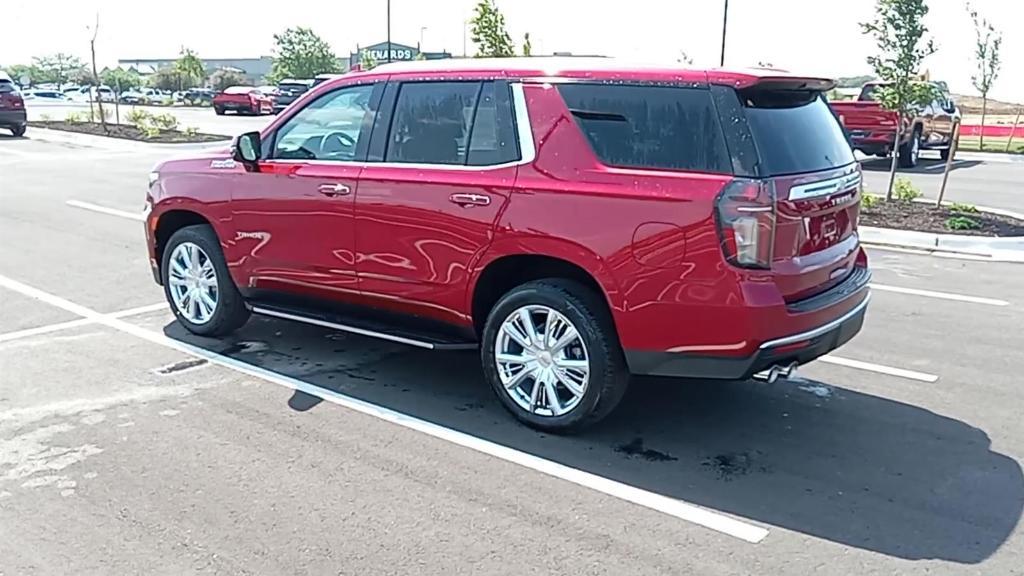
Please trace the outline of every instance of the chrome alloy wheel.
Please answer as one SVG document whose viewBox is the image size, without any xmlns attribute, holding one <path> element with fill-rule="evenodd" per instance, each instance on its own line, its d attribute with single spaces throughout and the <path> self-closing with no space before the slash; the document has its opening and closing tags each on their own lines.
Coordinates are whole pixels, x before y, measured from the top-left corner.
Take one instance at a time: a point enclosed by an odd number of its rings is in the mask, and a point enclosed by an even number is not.
<svg viewBox="0 0 1024 576">
<path fill-rule="evenodd" d="M 577 329 L 567 317 L 553 309 L 542 305 L 528 305 L 517 309 L 505 319 L 497 335 L 495 358 L 501 382 L 510 398 L 523 409 L 533 414 L 553 417 L 562 415 L 574 409 L 582 399 L 587 389 L 590 370 L 588 353 L 584 342 Z"/>
<path fill-rule="evenodd" d="M 209 322 L 217 308 L 219 293 L 216 272 L 212 260 L 198 245 L 190 242 L 183 242 L 174 248 L 169 260 L 167 281 L 172 300 L 179 313 L 192 324 L 201 325 Z"/>
</svg>

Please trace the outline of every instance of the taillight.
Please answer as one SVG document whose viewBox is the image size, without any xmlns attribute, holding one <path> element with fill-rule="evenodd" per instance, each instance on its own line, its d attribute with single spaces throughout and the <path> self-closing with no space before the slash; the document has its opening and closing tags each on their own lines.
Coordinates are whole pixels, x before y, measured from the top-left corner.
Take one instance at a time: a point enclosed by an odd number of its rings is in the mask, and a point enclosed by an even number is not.
<svg viewBox="0 0 1024 576">
<path fill-rule="evenodd" d="M 738 179 L 729 183 L 719 195 L 716 202 L 716 212 L 722 250 L 725 257 L 730 263 L 743 268 L 767 269 L 771 268 L 775 229 L 775 195 L 774 184 L 769 181 Z"/>
</svg>

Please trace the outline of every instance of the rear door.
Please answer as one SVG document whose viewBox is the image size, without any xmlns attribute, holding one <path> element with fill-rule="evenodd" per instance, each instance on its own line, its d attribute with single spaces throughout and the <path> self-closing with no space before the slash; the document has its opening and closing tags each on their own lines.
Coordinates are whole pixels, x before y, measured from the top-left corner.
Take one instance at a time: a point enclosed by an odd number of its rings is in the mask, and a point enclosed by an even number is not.
<svg viewBox="0 0 1024 576">
<path fill-rule="evenodd" d="M 819 92 L 763 83 L 739 91 L 723 87 L 714 88 L 732 153 L 748 159 L 737 165 L 738 172 L 765 181 L 776 198 L 776 220 L 771 269 L 776 283 L 787 301 L 795 301 L 823 291 L 840 282 L 851 272 L 858 248 L 857 224 L 860 196 L 861 170 L 836 118 Z"/>
<path fill-rule="evenodd" d="M 357 263 L 360 291 L 379 307 L 458 324 L 465 323 L 464 300 L 469 267 L 491 241 L 493 227 L 514 185 L 520 156 L 515 135 L 509 85 L 503 81 L 438 81 L 389 83 L 374 132 L 369 161 L 361 174 L 356 201 L 357 227 Z"/>
</svg>

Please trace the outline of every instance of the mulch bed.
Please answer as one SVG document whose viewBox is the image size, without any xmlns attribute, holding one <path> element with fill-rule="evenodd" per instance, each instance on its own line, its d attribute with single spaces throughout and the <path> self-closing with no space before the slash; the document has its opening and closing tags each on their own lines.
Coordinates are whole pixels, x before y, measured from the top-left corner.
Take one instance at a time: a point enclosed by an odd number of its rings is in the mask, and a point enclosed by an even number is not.
<svg viewBox="0 0 1024 576">
<path fill-rule="evenodd" d="M 968 213 L 957 212 L 946 206 L 939 208 L 930 203 L 894 201 L 887 203 L 883 200 L 870 210 L 861 206 L 860 225 L 935 233 L 993 237 L 1024 236 L 1024 221 L 984 212 Z M 947 220 L 955 217 L 965 217 L 977 222 L 978 228 L 966 230 L 951 230 L 947 225 Z"/>
<path fill-rule="evenodd" d="M 215 142 L 229 140 L 230 136 L 203 133 L 189 134 L 175 130 L 164 130 L 152 138 L 147 138 L 145 134 L 133 125 L 107 123 L 108 132 L 104 132 L 101 124 L 92 122 L 70 123 L 63 121 L 32 121 L 28 125 L 37 127 L 58 130 L 124 139 L 154 143 L 192 143 Z"/>
</svg>

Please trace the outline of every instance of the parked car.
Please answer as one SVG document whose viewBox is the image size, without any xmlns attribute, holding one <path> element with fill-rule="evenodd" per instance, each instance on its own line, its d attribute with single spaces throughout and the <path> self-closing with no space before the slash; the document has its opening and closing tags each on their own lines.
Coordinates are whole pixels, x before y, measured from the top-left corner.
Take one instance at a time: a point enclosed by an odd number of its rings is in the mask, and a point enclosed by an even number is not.
<svg viewBox="0 0 1024 576">
<path fill-rule="evenodd" d="M 151 88 L 141 88 L 143 89 L 134 90 L 122 93 L 119 99 L 121 103 L 128 104 L 141 104 L 160 103 L 164 101 L 167 97 L 159 90 Z"/>
<path fill-rule="evenodd" d="M 25 135 L 27 124 L 27 119 L 24 100 L 12 79 L 7 73 L 0 71 L 0 127 L 9 130 L 16 138 Z"/>
<path fill-rule="evenodd" d="M 57 90 L 38 89 L 23 90 L 22 92 L 24 100 L 58 101 L 66 101 L 67 97 L 64 93 Z"/>
<path fill-rule="evenodd" d="M 222 115 L 229 110 L 238 113 L 248 113 L 256 115 L 273 113 L 273 100 L 253 86 L 232 86 L 214 96 L 212 102 L 216 115 Z"/>
<path fill-rule="evenodd" d="M 195 334 L 211 337 L 229 335 L 255 313 L 436 350 L 479 348 L 486 379 L 506 409 L 528 425 L 553 432 L 579 428 L 603 418 L 619 403 L 632 373 L 710 379 L 775 378 L 848 342 L 861 328 L 869 298 L 870 271 L 857 235 L 861 170 L 822 94 L 834 83 L 780 72 L 635 68 L 605 60 L 524 58 L 451 60 L 390 64 L 323 83 L 261 132 L 241 134 L 229 150 L 158 164 L 147 195 L 147 240 L 151 266 L 180 324 Z"/>
<path fill-rule="evenodd" d="M 210 89 L 199 88 L 195 88 L 184 91 L 175 94 L 174 99 L 187 105 L 196 105 L 204 103 L 208 104 L 212 104 L 214 95 L 214 91 Z"/>
<path fill-rule="evenodd" d="M 304 80 L 284 79 L 277 86 L 277 96 L 275 100 L 274 110 L 277 114 L 293 102 L 300 96 L 308 91 L 312 84 L 312 80 Z"/>
<path fill-rule="evenodd" d="M 917 166 L 922 148 L 938 150 L 943 161 L 948 159 L 952 144 L 954 126 L 960 119 L 960 112 L 947 91 L 940 84 L 933 84 L 935 96 L 931 102 L 919 108 L 914 117 L 904 117 L 902 135 L 899 144 L 899 165 L 906 168 Z M 873 82 L 864 85 L 856 101 L 831 102 L 832 106 L 849 135 L 852 146 L 861 153 L 883 157 L 889 156 L 897 146 L 896 139 L 896 129 L 899 116 L 896 112 L 885 110 L 875 98 L 876 90 L 885 83 Z"/>
<path fill-rule="evenodd" d="M 96 87 L 84 86 L 70 92 L 66 91 L 65 92 L 69 99 L 75 101 L 80 102 L 97 101 L 114 103 L 116 97 L 114 92 L 109 86 L 102 86 Z"/>
<path fill-rule="evenodd" d="M 332 80 L 338 78 L 343 74 L 329 73 L 327 74 L 321 74 L 316 76 L 312 81 L 312 86 L 314 87 L 319 85 L 327 81 Z"/>
</svg>

